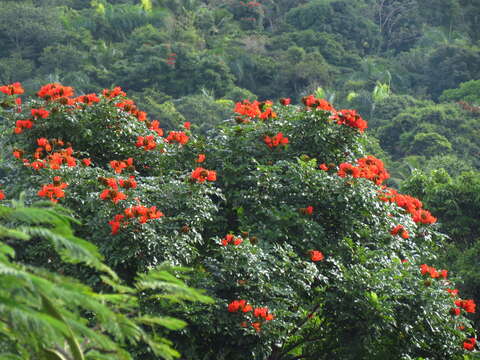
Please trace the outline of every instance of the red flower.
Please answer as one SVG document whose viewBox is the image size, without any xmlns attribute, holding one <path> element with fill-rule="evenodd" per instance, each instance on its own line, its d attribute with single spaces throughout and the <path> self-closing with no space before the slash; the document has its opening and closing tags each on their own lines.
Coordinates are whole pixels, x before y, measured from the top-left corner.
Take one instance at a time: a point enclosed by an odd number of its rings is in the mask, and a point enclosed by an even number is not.
<svg viewBox="0 0 480 360">
<path fill-rule="evenodd" d="M 228 306 L 228 311 L 231 312 L 236 312 L 240 311 L 244 312 L 248 312 L 252 310 L 252 306 L 247 303 L 246 300 L 233 300 Z M 247 309 L 246 311 L 244 310 Z"/>
<path fill-rule="evenodd" d="M 38 108 L 40 109 L 31 109 L 31 113 L 32 117 L 37 118 L 42 118 L 44 119 L 48 117 L 50 113 L 46 110 L 42 108 Z"/>
<path fill-rule="evenodd" d="M 313 214 L 313 210 L 314 210 L 313 206 L 308 206 L 305 208 L 305 212 L 307 215 L 311 215 Z"/>
<path fill-rule="evenodd" d="M 431 215 L 432 214 L 428 211 L 423 209 L 419 209 L 414 213 L 413 218 L 413 219 L 416 223 L 431 224 L 435 223 L 437 220 L 437 218 Z"/>
<path fill-rule="evenodd" d="M 459 289 L 446 289 L 446 291 L 450 293 L 453 297 L 457 296 L 459 291 L 457 290 Z"/>
<path fill-rule="evenodd" d="M 235 238 L 234 235 L 230 234 L 227 234 L 221 241 L 221 245 L 224 246 L 226 246 L 231 243 L 236 246 L 241 244 L 243 242 L 243 238 L 239 237 Z"/>
<path fill-rule="evenodd" d="M 302 101 L 307 108 L 315 107 L 316 109 L 328 111 L 335 111 L 335 110 L 331 104 L 327 101 L 323 99 L 318 99 L 313 96 L 314 95 L 310 95 L 302 98 Z"/>
<path fill-rule="evenodd" d="M 165 140 L 166 142 L 171 143 L 176 142 L 182 145 L 184 145 L 189 141 L 189 137 L 182 131 L 177 132 L 175 131 L 171 131 Z"/>
<path fill-rule="evenodd" d="M 234 245 L 236 246 L 240 245 L 243 241 L 243 240 L 240 236 L 239 238 L 235 238 L 233 242 Z"/>
<path fill-rule="evenodd" d="M 473 351 L 475 347 L 476 343 L 476 339 L 473 337 L 470 338 L 463 342 L 463 348 L 468 351 Z"/>
<path fill-rule="evenodd" d="M 323 163 L 319 165 L 319 168 L 324 171 L 328 171 L 328 166 L 324 163 Z"/>
<path fill-rule="evenodd" d="M 23 155 L 23 151 L 15 149 L 12 153 L 15 158 L 20 159 L 21 159 Z"/>
<path fill-rule="evenodd" d="M 1 92 L 7 95 L 19 95 L 24 93 L 24 90 L 21 84 L 22 83 L 16 82 L 9 85 L 0 86 L 0 92 Z"/>
<path fill-rule="evenodd" d="M 42 86 L 41 89 L 37 92 L 37 96 L 44 99 L 48 101 L 60 100 L 60 102 L 67 104 L 73 103 L 69 97 L 73 96 L 74 94 L 73 88 L 64 86 L 58 83 L 53 83 Z"/>
<path fill-rule="evenodd" d="M 476 305 L 474 301 L 475 300 L 470 299 L 468 300 L 455 300 L 455 305 L 459 307 L 464 309 L 466 312 L 471 313 L 475 313 L 476 309 Z"/>
<path fill-rule="evenodd" d="M 280 101 L 281 104 L 285 106 L 290 105 L 291 101 L 291 99 L 289 98 L 281 98 Z"/>
<path fill-rule="evenodd" d="M 250 324 L 252 325 L 252 327 L 257 331 L 255 332 L 259 332 L 261 329 L 261 323 L 259 322 L 254 322 Z"/>
<path fill-rule="evenodd" d="M 205 154 L 199 154 L 197 159 L 195 161 L 198 163 L 202 163 L 204 162 L 206 158 Z"/>
<path fill-rule="evenodd" d="M 234 112 L 238 114 L 243 115 L 247 117 L 254 118 L 260 115 L 261 111 L 259 107 L 259 102 L 255 100 L 252 104 L 249 100 L 244 100 L 241 102 L 237 102 L 234 109 Z"/>
<path fill-rule="evenodd" d="M 244 306 L 242 310 L 243 313 L 245 313 L 249 312 L 253 310 L 253 307 L 249 304 L 248 304 Z"/>
<path fill-rule="evenodd" d="M 15 102 L 17 106 L 17 113 L 21 113 L 22 111 L 22 99 L 19 97 L 15 99 Z"/>
<path fill-rule="evenodd" d="M 48 139 L 44 138 L 40 138 L 38 139 L 37 140 L 37 145 L 41 147 L 47 148 L 49 146 L 49 142 Z M 49 151 L 48 149 L 47 151 Z"/>
<path fill-rule="evenodd" d="M 28 129 L 32 128 L 33 124 L 33 122 L 29 119 L 25 120 L 17 120 L 15 126 L 14 132 L 15 134 L 19 134 L 23 132 L 23 129 Z"/>
<path fill-rule="evenodd" d="M 361 133 L 362 132 L 368 127 L 366 121 L 361 118 L 359 114 L 357 114 L 355 110 L 340 110 L 337 114 L 337 119 L 338 117 L 337 123 L 341 125 L 343 124 L 353 128 L 359 129 Z"/>
<path fill-rule="evenodd" d="M 124 169 L 133 168 L 133 160 L 134 159 L 130 158 L 124 161 L 118 161 L 116 160 L 110 161 L 109 165 L 110 165 L 115 172 L 115 173 L 120 174 Z"/>
<path fill-rule="evenodd" d="M 341 165 L 340 163 L 339 169 L 337 173 L 340 177 L 345 177 L 348 175 L 353 177 L 356 178 L 360 177 L 360 169 L 348 163 L 342 163 Z"/>
<path fill-rule="evenodd" d="M 154 137 L 151 135 L 145 137 L 139 136 L 137 138 L 136 146 L 139 147 L 143 147 L 145 151 L 151 150 L 155 149 L 156 145 L 156 143 Z"/>
<path fill-rule="evenodd" d="M 191 175 L 191 179 L 200 183 L 202 183 L 206 181 L 206 180 L 211 181 L 216 181 L 217 177 L 216 172 L 212 170 L 207 170 L 201 167 L 197 167 L 192 173 Z"/>
<path fill-rule="evenodd" d="M 113 220 L 109 221 L 109 224 L 111 227 L 112 232 L 110 233 L 113 235 L 117 234 L 123 222 L 124 224 L 124 215 L 120 214 L 117 214 Z"/>
<path fill-rule="evenodd" d="M 3 190 L 0 190 L 0 200 L 4 200 L 5 199 L 5 195 Z"/>
<path fill-rule="evenodd" d="M 137 188 L 137 183 L 134 176 L 129 176 L 131 177 L 127 180 L 120 179 L 119 181 L 120 187 L 128 189 L 133 189 Z"/>
<path fill-rule="evenodd" d="M 397 225 L 391 230 L 391 234 L 394 235 L 400 234 L 401 237 L 405 239 L 407 239 L 409 238 L 409 234 L 408 233 L 404 228 L 402 225 Z"/>
<path fill-rule="evenodd" d="M 94 93 L 90 93 L 92 94 L 88 94 L 80 96 L 74 99 L 75 102 L 83 103 L 89 105 L 100 102 L 100 98 Z"/>
<path fill-rule="evenodd" d="M 101 200 L 106 200 L 110 199 L 115 204 L 116 204 L 120 201 L 128 199 L 127 198 L 127 196 L 123 193 L 113 189 L 105 189 L 100 195 Z"/>
<path fill-rule="evenodd" d="M 264 318 L 266 317 L 268 312 L 268 308 L 264 307 L 260 307 L 262 308 L 255 308 L 254 311 L 254 316 L 256 317 L 260 317 Z"/>
<path fill-rule="evenodd" d="M 273 315 L 269 313 L 269 311 L 267 307 L 260 307 L 254 309 L 254 314 L 253 312 L 254 317 L 259 317 L 264 319 L 265 321 L 269 321 L 273 320 L 274 316 Z"/>
<path fill-rule="evenodd" d="M 83 164 L 86 166 L 90 166 L 92 162 L 90 158 L 85 158 L 83 159 L 82 160 Z"/>
<path fill-rule="evenodd" d="M 383 162 L 379 159 L 378 159 L 373 156 L 366 156 L 368 157 L 358 159 L 357 161 L 360 172 L 360 177 L 362 177 L 372 181 L 378 185 L 382 185 L 383 181 L 389 178 L 390 176 L 384 166 Z"/>
<path fill-rule="evenodd" d="M 150 220 L 158 219 L 164 215 L 161 211 L 157 210 L 156 205 L 149 208 L 142 205 L 137 205 L 128 208 L 124 210 L 125 216 L 128 218 L 138 218 L 139 223 L 143 224 Z"/>
<path fill-rule="evenodd" d="M 45 185 L 38 191 L 37 195 L 41 197 L 48 197 L 52 202 L 57 203 L 59 198 L 63 198 L 65 194 L 63 190 L 65 188 L 69 185 L 65 183 L 59 183 L 59 179 L 55 179 L 58 181 L 54 181 L 54 184 L 49 184 Z"/>
<path fill-rule="evenodd" d="M 461 312 L 461 309 L 457 307 L 458 308 L 451 308 L 449 312 L 452 316 L 459 316 Z"/>
<path fill-rule="evenodd" d="M 186 130 L 190 130 L 191 126 L 191 123 L 189 122 L 185 122 L 183 125 L 183 126 Z"/>
<path fill-rule="evenodd" d="M 276 134 L 278 135 L 272 136 L 274 137 L 266 136 L 264 137 L 264 141 L 266 145 L 272 149 L 278 146 L 284 146 L 289 143 L 289 139 L 288 138 L 283 136 L 284 135 L 280 132 Z"/>
<path fill-rule="evenodd" d="M 315 262 L 324 260 L 324 256 L 322 252 L 317 250 L 311 250 L 310 252 L 309 250 L 310 258 L 311 260 Z"/>
<path fill-rule="evenodd" d="M 164 134 L 163 129 L 160 128 L 160 122 L 157 120 L 153 120 L 150 124 L 149 129 L 156 132 L 158 136 L 163 137 Z"/>
<path fill-rule="evenodd" d="M 121 87 L 115 87 L 113 90 L 105 89 L 102 92 L 105 97 L 111 99 L 119 96 L 126 97 L 126 93 L 122 91 Z"/>
</svg>

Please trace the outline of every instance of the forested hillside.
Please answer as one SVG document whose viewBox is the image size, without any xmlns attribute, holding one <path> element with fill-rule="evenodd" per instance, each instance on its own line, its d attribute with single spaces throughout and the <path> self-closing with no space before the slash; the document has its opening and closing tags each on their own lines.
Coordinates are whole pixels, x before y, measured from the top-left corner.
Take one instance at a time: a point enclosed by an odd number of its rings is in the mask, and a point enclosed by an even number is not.
<svg viewBox="0 0 480 360">
<path fill-rule="evenodd" d="M 439 154 L 447 154 L 475 168 L 479 167 L 478 118 L 480 63 L 479 33 L 480 23 L 480 4 L 473 0 L 336 0 L 241 1 L 233 0 L 179 0 L 11 1 L 3 0 L 0 12 L 0 37 L 3 46 L 0 56 L 0 81 L 5 84 L 20 80 L 30 94 L 44 82 L 60 81 L 86 93 L 114 85 L 123 87 L 150 114 L 168 128 L 187 120 L 199 119 L 205 131 L 231 114 L 231 103 L 225 100 L 239 101 L 245 98 L 276 99 L 287 95 L 296 100 L 321 88 L 321 95 L 342 106 L 355 107 L 370 123 L 383 148 L 394 161 L 407 158 L 395 175 L 401 179 L 408 175 L 408 164 L 427 166 L 429 160 Z"/>
<path fill-rule="evenodd" d="M 133 359 L 174 358 L 181 352 L 186 359 L 218 358 L 271 360 L 316 359 L 340 354 L 346 359 L 386 359 L 460 359 L 476 347 L 474 329 L 480 330 L 480 319 L 465 302 L 448 306 L 454 279 L 465 301 L 480 301 L 480 0 L 0 0 L 0 148 L 0 200 L 22 199 L 0 210 L 0 238 L 7 242 L 0 250 L 0 261 L 29 287 L 37 274 L 43 279 L 32 288 L 18 327 L 9 328 L 14 312 L 0 329 L 0 351 L 5 339 L 28 328 L 33 305 L 37 329 L 53 326 L 55 330 L 27 346 L 39 356 L 61 336 L 91 338 L 90 330 L 99 332 L 88 358 L 99 358 L 131 353 Z M 56 314 L 44 324 L 50 301 L 58 307 L 75 298 L 62 315 L 71 328 L 66 329 Z M 74 288 L 66 299 L 45 298 L 46 288 L 63 293 L 59 285 Z M 60 203 L 73 211 L 44 209 L 38 198 Z M 105 325 L 108 311 L 129 314 L 116 319 L 112 329 Z M 82 305 L 76 291 L 90 294 L 100 301 Z M 24 204 L 47 217 L 47 222 L 22 212 Z M 36 239 L 23 248 L 11 239 Z M 450 269 L 452 284 L 446 274 L 426 264 Z M 423 307 L 428 307 L 429 321 L 420 320 Z M 25 226 L 55 227 L 51 233 Z M 95 324 L 88 312 L 102 311 Z M 11 348 L 33 341 L 27 335 Z M 0 313 L 13 304 L 0 300 Z M 185 276 L 186 269 L 175 266 L 192 267 L 195 275 Z M 162 298 L 181 302 L 178 308 Z M 122 307 L 122 296 L 130 300 Z"/>
</svg>

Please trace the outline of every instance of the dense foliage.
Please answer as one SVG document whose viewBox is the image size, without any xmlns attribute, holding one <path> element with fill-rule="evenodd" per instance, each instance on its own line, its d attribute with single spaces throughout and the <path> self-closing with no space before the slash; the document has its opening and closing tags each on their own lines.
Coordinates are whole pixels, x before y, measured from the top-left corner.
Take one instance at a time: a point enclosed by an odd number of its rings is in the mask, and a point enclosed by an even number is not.
<svg viewBox="0 0 480 360">
<path fill-rule="evenodd" d="M 187 323 L 171 317 L 153 316 L 144 312 L 140 303 L 140 295 L 147 291 L 162 296 L 168 296 L 177 301 L 181 300 L 210 301 L 207 297 L 186 286 L 174 276 L 171 268 L 167 266 L 160 267 L 139 275 L 132 287 L 126 286 L 110 268 L 104 264 L 95 246 L 73 235 L 70 223 L 77 220 L 70 217 L 65 210 L 59 207 L 54 208 L 46 202 L 39 202 L 33 207 L 25 207 L 22 201 L 13 201 L 11 206 L 0 206 L 0 235 L 2 239 L 0 257 L 1 270 L 0 315 L 2 326 L 0 330 L 0 358 L 5 359 L 48 359 L 63 360 L 106 359 L 132 359 L 128 348 L 140 342 L 156 355 L 166 359 L 172 359 L 178 356 L 168 340 L 154 333 L 149 334 L 148 328 L 167 328 L 173 330 L 181 329 Z M 18 242 L 30 241 L 39 242 L 46 241 L 67 263 L 86 265 L 100 272 L 102 280 L 112 291 L 98 293 L 76 279 L 53 273 L 41 268 L 15 262 L 15 249 L 23 245 Z"/>
<path fill-rule="evenodd" d="M 304 97 L 300 106 L 291 105 L 290 99 L 282 98 L 278 104 L 245 100 L 235 105 L 235 117 L 221 125 L 208 138 L 195 134 L 195 122 L 185 122 L 180 129 L 164 131 L 156 120 L 152 120 L 118 87 L 75 97 L 73 88 L 54 83 L 43 85 L 32 98 L 21 98 L 23 87 L 18 83 L 2 86 L 2 197 L 11 198 L 23 191 L 28 205 L 42 198 L 72 209 L 81 222 L 75 226 L 78 234 L 97 245 L 106 264 L 122 277 L 131 290 L 138 283 L 148 283 L 136 295 L 145 315 L 141 319 L 169 316 L 186 321 L 190 325 L 178 333 L 168 335 L 186 359 L 316 359 L 337 356 L 347 359 L 417 359 L 460 359 L 476 348 L 475 331 L 467 317 L 475 311 L 475 301 L 462 297 L 448 272 L 432 266 L 443 267 L 436 254 L 445 239 L 437 230 L 436 219 L 417 199 L 382 185 L 390 177 L 381 160 L 365 153 L 367 123 L 355 110 L 336 110 L 328 101 L 311 96 Z M 158 286 L 143 277 L 161 264 L 193 267 L 188 285 L 205 289 L 215 304 L 179 303 L 172 305 L 168 294 L 154 294 Z M 75 275 L 100 292 L 105 286 L 91 271 L 62 264 L 51 247 L 38 241 L 14 248 L 20 263 Z M 138 359 L 156 358 L 148 347 L 131 344 L 127 349 Z M 164 336 L 165 331 L 143 329 L 148 334 Z M 158 319 L 149 323 L 164 325 Z"/>
<path fill-rule="evenodd" d="M 37 234 L 28 242 L 19 244 L 8 230 L 9 264 L 30 271 L 74 277 L 98 294 L 121 291 L 102 282 L 99 271 L 115 272 L 133 292 L 139 276 L 164 263 L 193 267 L 189 285 L 206 289 L 216 305 L 174 305 L 142 291 L 131 319 L 141 313 L 182 318 L 191 325 L 173 336 L 164 329 L 154 333 L 175 340 L 175 346 L 187 358 L 358 358 L 456 358 L 461 352 L 459 333 L 448 334 L 440 287 L 448 285 L 446 279 L 421 286 L 417 265 L 424 263 L 448 268 L 458 277 L 457 284 L 464 297 L 480 301 L 479 173 L 480 61 L 480 2 L 469 0 L 47 0 L 0 0 L 0 84 L 13 84 L 0 87 L 0 198 L 15 199 L 24 191 L 28 206 L 41 199 L 58 202 L 71 210 L 75 239 L 84 238 L 96 245 L 108 268 L 79 265 Z M 128 344 L 103 328 L 98 332 L 137 358 L 151 358 L 145 345 Z M 95 329 L 87 309 L 73 305 L 64 311 L 78 313 Z M 48 334 L 31 343 L 34 349 L 49 346 Z M 422 204 L 397 194 L 398 190 L 418 197 Z M 425 207 L 439 219 L 434 225 L 413 220 L 433 221 Z M 378 201 L 379 185 L 397 190 L 384 189 L 384 201 Z M 38 294 L 32 293 L 33 308 L 40 310 Z M 127 311 L 112 301 L 110 311 Z M 384 159 L 389 171 L 376 159 L 367 154 Z M 258 98 L 273 99 L 274 103 L 253 101 Z M 476 347 L 467 341 L 464 350 Z M 480 320 L 472 318 L 478 331 Z"/>
</svg>

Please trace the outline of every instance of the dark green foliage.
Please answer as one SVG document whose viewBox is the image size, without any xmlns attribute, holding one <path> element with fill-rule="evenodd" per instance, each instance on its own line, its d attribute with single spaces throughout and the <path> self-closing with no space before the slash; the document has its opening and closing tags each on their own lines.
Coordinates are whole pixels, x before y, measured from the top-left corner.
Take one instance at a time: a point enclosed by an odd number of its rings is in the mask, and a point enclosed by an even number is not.
<svg viewBox="0 0 480 360">
<path fill-rule="evenodd" d="M 165 359 L 177 358 L 180 354 L 171 347 L 171 342 L 157 335 L 150 336 L 145 330 L 146 326 L 177 330 L 185 327 L 185 322 L 175 318 L 146 315 L 141 312 L 138 302 L 139 296 L 146 291 L 162 292 L 177 301 L 182 299 L 207 301 L 209 300 L 174 277 L 168 267 L 161 267 L 139 276 L 133 287 L 126 287 L 113 271 L 103 263 L 103 259 L 94 245 L 73 235 L 70 223 L 76 221 L 62 208 L 39 203 L 32 207 L 25 207 L 22 201 L 13 201 L 11 207 L 0 206 L 0 237 L 2 241 L 0 248 L 0 278 L 2 285 L 0 292 L 0 316 L 2 323 L 0 331 L 0 358 L 5 359 L 69 359 L 76 360 L 99 359 L 133 359 L 127 347 L 140 342 L 158 356 Z M 105 284 L 112 288 L 113 292 L 96 293 L 89 287 L 76 279 L 59 275 L 44 269 L 15 261 L 15 249 L 28 240 L 38 242 L 45 241 L 60 254 L 63 261 L 73 264 L 84 264 L 96 270 Z"/>
<path fill-rule="evenodd" d="M 442 94 L 440 98 L 441 101 L 463 101 L 469 103 L 473 105 L 480 105 L 480 80 L 471 80 L 460 84 L 459 88 L 445 90 Z"/>
</svg>

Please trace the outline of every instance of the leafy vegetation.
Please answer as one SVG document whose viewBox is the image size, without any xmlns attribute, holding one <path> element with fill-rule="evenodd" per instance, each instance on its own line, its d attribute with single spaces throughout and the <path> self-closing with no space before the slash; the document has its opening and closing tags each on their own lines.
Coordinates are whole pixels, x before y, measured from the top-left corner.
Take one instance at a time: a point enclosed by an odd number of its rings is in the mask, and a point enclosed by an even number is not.
<svg viewBox="0 0 480 360">
<path fill-rule="evenodd" d="M 150 291 L 178 300 L 183 299 L 208 301 L 208 299 L 184 284 L 173 276 L 170 267 L 161 266 L 147 273 L 139 275 L 133 287 L 125 286 L 113 271 L 103 263 L 103 259 L 94 245 L 73 235 L 70 224 L 77 221 L 66 213 L 65 209 L 42 202 L 26 208 L 22 201 L 13 201 L 11 206 L 0 206 L 1 266 L 0 316 L 2 323 L 0 330 L 0 357 L 4 359 L 54 359 L 58 360 L 109 359 L 132 359 L 128 348 L 138 343 L 143 343 L 156 355 L 165 359 L 174 359 L 179 353 L 173 349 L 170 342 L 158 334 L 149 334 L 148 328 L 179 330 L 187 324 L 177 318 L 146 315 L 141 309 L 140 294 Z M 65 262 L 72 264 L 84 264 L 96 270 L 102 280 L 111 290 L 98 292 L 76 279 L 51 272 L 41 267 L 35 267 L 15 261 L 15 249 L 24 246 L 25 241 L 48 242 L 50 248 L 58 253 Z"/>
<path fill-rule="evenodd" d="M 58 275 L 51 275 L 61 286 L 57 291 L 85 291 L 73 301 L 58 295 L 49 303 L 43 300 L 44 288 L 34 289 L 33 295 L 39 310 L 58 320 L 63 313 L 51 313 L 57 301 L 66 306 L 64 317 L 87 316 L 79 325 L 71 321 L 61 337 L 38 337 L 33 353 L 62 347 L 61 338 L 66 340 L 73 359 L 105 353 L 144 359 L 176 357 L 180 351 L 186 358 L 244 359 L 246 352 L 251 359 L 317 359 L 339 354 L 344 358 L 403 358 L 460 359 L 475 348 L 475 332 L 468 315 L 475 312 L 475 300 L 461 298 L 447 270 L 436 270 L 432 265 L 442 266 L 436 253 L 445 239 L 436 229 L 436 219 L 417 199 L 382 185 L 390 176 L 382 162 L 364 151 L 366 122 L 353 110 L 337 110 L 327 101 L 311 95 L 303 98 L 301 106 L 290 105 L 290 99 L 282 99 L 279 104 L 246 100 L 235 104 L 235 117 L 219 126 L 213 136 L 196 135 L 194 123 L 184 122 L 181 129 L 165 132 L 118 87 L 75 97 L 73 88 L 54 83 L 42 86 L 34 97 L 18 101 L 23 89 L 20 83 L 0 87 L 3 97 L 2 165 L 4 188 L 2 197 L 15 197 L 25 189 L 24 201 L 31 205 L 40 198 L 72 208 L 82 222 L 74 224 L 78 234 L 96 244 L 104 260 L 89 243 L 75 237 L 63 218 L 62 228 L 43 211 L 34 219 L 48 229 L 33 231 L 14 223 L 13 230 L 53 240 L 53 248 L 36 241 L 7 248 L 11 255 L 15 249 L 20 266 L 35 271 L 42 265 L 42 274 L 64 273 L 79 278 L 78 289 Z M 185 266 L 194 269 L 185 280 L 190 287 L 206 289 L 205 296 L 187 287 L 174 275 L 185 269 L 171 266 Z M 5 214 L 15 214 L 18 209 L 6 207 Z M 90 270 L 77 267 L 80 261 L 94 269 Z M 95 276 L 95 271 L 107 272 L 108 276 Z M 94 349 L 83 349 L 79 339 Z M 155 331 L 140 325 L 160 326 Z M 167 334 L 174 344 L 161 340 Z M 126 282 L 119 284 L 114 271 Z M 118 294 L 104 292 L 111 286 Z M 19 349 L 12 354 L 25 358 Z M 102 301 L 90 304 L 85 298 Z M 114 315 L 119 323 L 107 320 Z M 192 304 L 181 300 L 201 300 Z M 139 345 L 141 339 L 151 347 Z"/>
<path fill-rule="evenodd" d="M 479 205 L 480 27 L 478 2 L 462 0 L 93 0 L 0 0 L 0 97 L 0 200 L 24 197 L 1 210 L 4 266 L 22 274 L 17 282 L 9 272 L 1 277 L 18 291 L 15 306 L 35 314 L 38 327 L 28 332 L 26 323 L 4 320 L 0 348 L 12 358 L 74 358 L 75 339 L 84 357 L 152 359 L 179 355 L 189 359 L 299 359 L 340 358 L 457 359 L 475 356 L 474 330 L 480 323 L 476 317 L 471 327 L 466 318 L 474 301 L 452 303 L 453 280 L 465 297 L 480 301 L 478 209 Z M 31 277 L 60 293 L 71 290 L 77 298 L 50 297 Z M 214 302 L 186 286 L 179 278 L 193 287 L 205 289 Z M 426 264 L 450 268 L 452 278 Z M 180 322 L 159 322 L 170 317 L 190 323 L 181 329 Z M 119 315 L 134 331 L 120 330 Z M 72 212 L 37 201 L 59 202 Z M 78 300 L 82 292 L 90 294 L 91 304 Z M 49 302 L 59 311 L 57 315 L 48 310 Z M 15 315 L 4 310 L 2 320 Z M 398 194 L 398 189 L 421 200 Z M 385 160 L 389 173 L 375 156 Z"/>
</svg>

